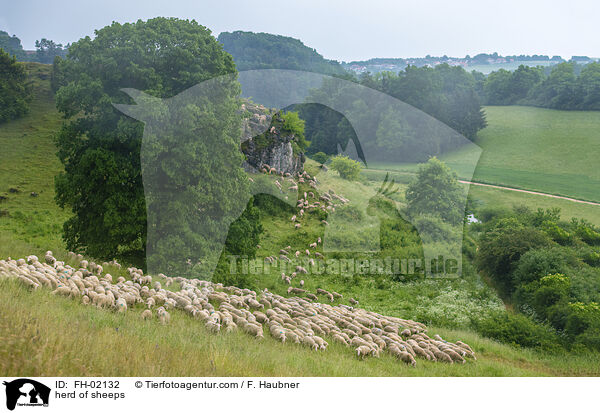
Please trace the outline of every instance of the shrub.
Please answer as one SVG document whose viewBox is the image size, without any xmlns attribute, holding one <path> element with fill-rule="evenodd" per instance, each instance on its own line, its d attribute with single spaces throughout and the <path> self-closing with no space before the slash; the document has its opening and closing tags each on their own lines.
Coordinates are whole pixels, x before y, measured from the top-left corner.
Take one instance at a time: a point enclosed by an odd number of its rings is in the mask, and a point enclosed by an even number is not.
<svg viewBox="0 0 600 413">
<path fill-rule="evenodd" d="M 323 152 L 318 152 L 313 155 L 312 154 L 312 159 L 319 163 L 324 164 L 329 159 L 329 155 L 328 155 Z"/>
<path fill-rule="evenodd" d="M 453 227 L 449 224 L 437 216 L 425 215 L 419 215 L 414 221 L 414 225 L 418 230 L 420 235 L 423 240 L 429 242 L 434 241 L 442 241 L 449 242 L 454 241 L 457 235 L 456 227 Z M 460 234 L 462 237 L 462 232 Z"/>
<path fill-rule="evenodd" d="M 600 245 L 600 233 L 591 228 L 587 226 L 580 226 L 577 230 L 577 235 L 586 243 L 592 245 Z"/>
<path fill-rule="evenodd" d="M 254 258 L 263 228 L 260 222 L 260 210 L 254 204 L 253 198 L 251 199 L 246 208 L 240 217 L 231 223 L 225 245 L 225 249 L 227 254 L 242 256 L 246 256 L 250 258 Z"/>
<path fill-rule="evenodd" d="M 553 240 L 562 245 L 568 244 L 572 238 L 572 234 L 560 227 L 557 222 L 548 221 L 544 221 L 541 225 L 541 229 L 549 235 Z"/>
<path fill-rule="evenodd" d="M 515 286 L 537 280 L 549 274 L 569 272 L 566 264 L 567 260 L 566 254 L 560 248 L 544 248 L 542 249 L 533 249 L 526 252 L 520 258 L 513 275 L 513 282 Z"/>
<path fill-rule="evenodd" d="M 346 156 L 338 155 L 333 157 L 331 161 L 331 168 L 339 173 L 340 177 L 344 179 L 352 181 L 358 179 L 360 172 L 362 168 L 361 164 L 357 161 L 353 160 Z"/>
<path fill-rule="evenodd" d="M 581 345 L 589 349 L 600 351 L 600 324 L 596 324 L 588 328 L 581 334 L 576 338 L 575 345 Z"/>
<path fill-rule="evenodd" d="M 515 314 L 503 311 L 491 313 L 487 318 L 473 322 L 477 331 L 484 336 L 501 342 L 518 346 L 548 350 L 556 350 L 560 348 L 558 337 L 551 329 L 546 326 L 538 324 L 526 316 L 521 314 Z"/>
<path fill-rule="evenodd" d="M 305 138 L 305 121 L 299 117 L 298 112 L 294 112 L 290 111 L 285 113 L 280 114 L 280 117 L 283 122 L 281 129 L 290 133 L 294 135 L 294 141 L 302 152 L 308 147 L 308 143 Z"/>
<path fill-rule="evenodd" d="M 569 336 L 573 338 L 585 332 L 589 328 L 593 326 L 597 327 L 600 326 L 600 308 L 599 304 L 594 302 L 586 304 L 580 302 L 568 303 L 569 313 L 565 327 L 565 331 Z"/>
<path fill-rule="evenodd" d="M 537 248 L 545 247 L 551 244 L 546 234 L 534 228 L 525 227 L 513 218 L 508 219 L 502 219 L 497 222 L 481 236 L 479 250 L 476 259 L 476 265 L 479 271 L 483 271 L 496 279 L 503 287 L 506 293 L 511 293 L 515 286 L 513 282 L 512 274 L 522 256 L 528 251 Z"/>
<path fill-rule="evenodd" d="M 499 206 L 488 206 L 477 211 L 477 218 L 484 223 L 489 222 L 496 219 L 505 218 L 509 217 L 511 215 L 511 211 L 507 208 Z"/>
<path fill-rule="evenodd" d="M 293 207 L 279 199 L 269 194 L 258 194 L 254 196 L 254 205 L 260 209 L 264 213 L 269 215 L 278 216 L 288 216 L 296 211 Z"/>
<path fill-rule="evenodd" d="M 550 319 L 549 314 L 557 315 L 556 306 L 564 306 L 568 299 L 571 285 L 570 278 L 562 274 L 553 274 L 542 277 L 541 279 L 519 287 L 515 295 L 515 300 L 521 305 L 532 307 L 541 318 L 548 319 L 555 328 L 562 328 L 563 323 L 555 324 Z"/>
</svg>

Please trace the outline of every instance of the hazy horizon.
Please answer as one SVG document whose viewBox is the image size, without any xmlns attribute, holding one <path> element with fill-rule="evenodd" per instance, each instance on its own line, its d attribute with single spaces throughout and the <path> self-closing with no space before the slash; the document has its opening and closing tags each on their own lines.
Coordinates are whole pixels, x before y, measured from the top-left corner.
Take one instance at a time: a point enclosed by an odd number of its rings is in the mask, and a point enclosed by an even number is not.
<svg viewBox="0 0 600 413">
<path fill-rule="evenodd" d="M 568 9 L 552 5 L 560 3 L 536 0 L 525 3 L 514 0 L 509 0 L 501 4 L 470 0 L 461 0 L 451 4 L 437 0 L 427 2 L 400 4 L 377 0 L 364 4 L 351 4 L 337 0 L 324 4 L 311 0 L 284 4 L 271 0 L 255 4 L 225 0 L 216 5 L 206 1 L 174 0 L 166 4 L 136 0 L 126 3 L 109 0 L 102 3 L 85 4 L 69 0 L 58 0 L 49 8 L 41 8 L 36 0 L 23 0 L 5 9 L 0 17 L 0 28 L 20 38 L 25 49 L 33 51 L 35 41 L 44 37 L 64 44 L 74 42 L 115 21 L 122 23 L 162 16 L 194 19 L 211 30 L 216 37 L 220 32 L 237 30 L 272 33 L 299 39 L 306 45 L 315 49 L 326 58 L 346 62 L 382 58 L 402 58 L 446 55 L 452 57 L 497 52 L 502 55 L 559 55 L 567 59 L 574 55 L 599 56 L 600 40 L 596 32 L 595 17 L 600 9 L 600 5 L 590 1 L 575 0 L 569 3 Z"/>
</svg>

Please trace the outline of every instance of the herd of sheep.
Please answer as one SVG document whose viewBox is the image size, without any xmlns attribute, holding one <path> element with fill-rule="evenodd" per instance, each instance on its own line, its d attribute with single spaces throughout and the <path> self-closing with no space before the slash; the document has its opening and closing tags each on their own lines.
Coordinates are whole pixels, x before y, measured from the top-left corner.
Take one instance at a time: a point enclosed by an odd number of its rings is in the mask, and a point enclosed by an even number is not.
<svg viewBox="0 0 600 413">
<path fill-rule="evenodd" d="M 259 293 L 252 290 L 218 284 L 203 280 L 158 275 L 158 282 L 138 268 L 127 268 L 130 280 L 123 277 L 114 278 L 103 270 L 107 267 L 120 267 L 116 262 L 98 264 L 84 260 L 79 256 L 69 252 L 69 260 L 73 265 L 57 260 L 49 250 L 42 261 L 32 255 L 24 259 L 0 260 L 0 278 L 15 278 L 31 289 L 50 288 L 53 294 L 73 298 L 84 304 L 118 312 L 128 312 L 132 307 L 143 308 L 141 319 L 156 319 L 163 324 L 169 324 L 171 311 L 182 311 L 205 325 L 207 331 L 213 333 L 241 331 L 260 340 L 264 339 L 265 331 L 275 340 L 305 346 L 315 351 L 327 349 L 330 341 L 334 341 L 353 350 L 360 359 L 368 356 L 379 357 L 384 351 L 415 367 L 417 358 L 448 363 L 465 363 L 466 358 L 476 359 L 474 353 L 468 345 L 460 341 L 451 343 L 436 335 L 432 338 L 426 334 L 426 326 L 418 322 L 383 315 L 355 307 L 315 302 L 299 296 L 283 297 L 265 290 Z"/>
</svg>

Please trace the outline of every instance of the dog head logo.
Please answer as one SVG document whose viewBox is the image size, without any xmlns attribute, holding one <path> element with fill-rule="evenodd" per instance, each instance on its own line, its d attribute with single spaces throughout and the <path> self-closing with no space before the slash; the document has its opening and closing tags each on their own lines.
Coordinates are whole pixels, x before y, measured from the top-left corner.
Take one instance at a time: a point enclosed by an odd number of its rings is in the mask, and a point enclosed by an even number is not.
<svg viewBox="0 0 600 413">
<path fill-rule="evenodd" d="M 21 378 L 8 382 L 4 381 L 6 396 L 6 406 L 8 410 L 14 410 L 16 406 L 48 406 L 50 393 L 51 389 L 47 386 L 37 381 L 25 378 Z"/>
<path fill-rule="evenodd" d="M 145 124 L 141 150 L 142 172 L 147 212 L 147 263 L 149 273 L 173 272 L 175 262 L 188 261 L 206 278 L 213 274 L 224 247 L 230 224 L 240 216 L 253 194 L 268 193 L 292 205 L 298 205 L 299 194 L 294 184 L 282 187 L 281 171 L 269 178 L 262 174 L 244 173 L 241 167 L 244 160 L 242 152 L 229 150 L 241 144 L 239 126 L 234 120 L 237 107 L 232 107 L 232 97 L 242 96 L 270 108 L 281 110 L 299 103 L 312 103 L 326 106 L 344 116 L 354 130 L 356 138 L 338 151 L 368 166 L 373 163 L 418 164 L 457 148 L 470 155 L 460 162 L 464 178 L 471 179 L 481 151 L 476 145 L 446 125 L 421 111 L 388 95 L 353 82 L 315 73 L 270 69 L 248 71 L 207 80 L 169 99 L 154 98 L 136 90 L 124 89 L 135 101 L 135 105 L 114 104 L 117 109 Z M 380 252 L 380 222 L 382 215 L 373 211 L 382 198 L 389 198 L 395 190 L 393 180 L 383 171 L 377 175 L 361 194 L 343 194 L 353 210 L 329 211 L 323 242 L 324 251 L 361 252 Z M 462 225 L 447 227 L 440 243 L 439 228 L 423 217 L 440 211 L 419 211 L 419 216 L 406 214 L 399 206 L 393 214 L 409 222 L 419 232 L 426 264 L 443 256 L 452 258 L 459 274 L 461 269 Z M 324 183 L 331 179 L 331 173 L 323 170 L 316 177 L 316 181 Z M 266 121 L 254 134 L 262 134 L 270 125 Z M 467 191 L 458 203 L 464 213 Z"/>
</svg>

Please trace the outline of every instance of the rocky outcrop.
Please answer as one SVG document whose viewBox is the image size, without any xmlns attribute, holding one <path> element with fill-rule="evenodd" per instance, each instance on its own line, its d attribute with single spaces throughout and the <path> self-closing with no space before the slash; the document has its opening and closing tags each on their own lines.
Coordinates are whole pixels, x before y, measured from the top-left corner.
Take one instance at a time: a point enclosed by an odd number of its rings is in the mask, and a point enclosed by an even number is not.
<svg viewBox="0 0 600 413">
<path fill-rule="evenodd" d="M 244 116 L 241 147 L 246 159 L 243 167 L 249 172 L 256 172 L 261 170 L 265 164 L 276 169 L 278 173 L 287 173 L 294 174 L 302 171 L 305 159 L 304 155 L 294 143 L 295 138 L 294 134 L 285 131 L 283 127 L 283 119 L 276 113 L 262 106 L 246 102 L 242 107 Z"/>
</svg>

